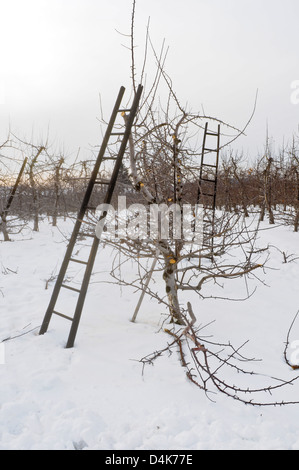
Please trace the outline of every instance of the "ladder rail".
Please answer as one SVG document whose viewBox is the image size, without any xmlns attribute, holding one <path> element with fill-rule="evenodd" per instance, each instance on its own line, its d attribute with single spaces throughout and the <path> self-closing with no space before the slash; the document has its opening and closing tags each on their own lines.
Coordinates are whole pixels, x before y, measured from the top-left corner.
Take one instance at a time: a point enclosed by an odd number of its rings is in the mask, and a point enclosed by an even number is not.
<svg viewBox="0 0 299 470">
<path fill-rule="evenodd" d="M 12 188 L 5 207 L 0 216 L 4 222 L 5 220 L 6 222 L 6 217 L 9 211 L 10 207 L 12 203 L 19 184 L 25 168 L 28 158 L 26 157 L 23 162 L 20 170 L 16 180 L 13 187 Z"/>
<path fill-rule="evenodd" d="M 110 137 L 125 90 L 124 87 L 121 87 L 114 106 L 99 152 L 97 158 L 96 163 L 91 176 L 80 208 L 77 217 L 70 240 L 69 241 L 65 255 L 58 275 L 56 281 L 48 307 L 41 326 L 39 334 L 43 334 L 47 331 L 52 315 L 56 303 L 59 295 L 60 289 L 66 273 L 73 249 L 76 243 L 77 237 L 81 227 L 82 223 L 92 192 L 94 185 L 100 166 L 103 157 Z"/>
<path fill-rule="evenodd" d="M 66 346 L 67 349 L 73 347 L 79 324 L 88 287 L 100 241 L 99 237 L 95 237 L 92 244 L 88 261 L 84 275 L 79 296 L 76 307 L 69 335 Z M 126 126 L 123 139 L 120 146 L 111 179 L 110 183 L 108 187 L 105 199 L 103 204 L 109 204 L 111 200 L 116 183 L 119 170 L 129 137 L 142 92 L 142 87 L 139 86 L 136 93 Z M 100 220 L 105 219 L 107 213 L 104 213 Z"/>
</svg>

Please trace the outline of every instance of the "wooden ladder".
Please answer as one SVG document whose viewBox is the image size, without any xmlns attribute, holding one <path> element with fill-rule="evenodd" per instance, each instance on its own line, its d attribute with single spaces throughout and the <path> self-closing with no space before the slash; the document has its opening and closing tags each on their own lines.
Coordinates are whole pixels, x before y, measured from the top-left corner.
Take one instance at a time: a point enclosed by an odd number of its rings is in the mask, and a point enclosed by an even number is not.
<svg viewBox="0 0 299 470">
<path fill-rule="evenodd" d="M 204 132 L 201 158 L 199 182 L 198 188 L 197 203 L 203 205 L 203 238 L 202 247 L 209 250 L 213 257 L 214 244 L 215 224 L 216 195 L 219 158 L 220 142 L 220 125 L 218 125 L 217 132 L 213 132 L 208 129 L 208 123 L 206 123 Z M 207 146 L 207 135 L 216 140 L 215 145 L 213 143 L 213 148 Z"/>
<path fill-rule="evenodd" d="M 87 260 L 78 259 L 74 253 L 74 248 L 78 237 L 82 236 L 81 227 L 84 222 L 84 217 L 87 211 L 94 208 L 90 207 L 89 203 L 93 190 L 96 185 L 107 185 L 107 190 L 105 195 L 104 204 L 109 204 L 112 198 L 123 156 L 128 142 L 132 127 L 137 111 L 143 88 L 140 84 L 134 97 L 131 109 L 121 109 L 120 106 L 125 91 L 125 87 L 121 87 L 117 98 L 93 169 L 73 230 L 52 294 L 50 301 L 41 326 L 39 334 L 44 334 L 47 330 L 53 314 L 57 315 L 71 322 L 71 326 L 66 346 L 67 349 L 73 347 L 79 324 L 83 307 L 98 248 L 100 242 L 100 238 L 94 234 L 92 244 L 90 248 L 89 256 Z M 78 294 L 78 298 L 73 316 L 66 315 L 62 312 L 58 312 L 55 308 L 61 289 L 69 289 Z M 81 284 L 79 288 L 68 285 L 65 280 L 68 267 L 70 263 L 77 263 L 84 266 L 85 270 Z M 113 170 L 110 180 L 104 180 L 98 179 L 98 175 L 101 164 L 106 160 L 113 160 Z M 110 156 L 105 158 L 105 153 L 111 136 L 120 136 L 121 138 L 118 152 L 115 158 Z M 114 132 L 113 129 L 118 112 L 126 116 L 126 118 L 123 132 Z M 101 217 L 102 221 L 108 214 L 104 212 Z"/>
</svg>

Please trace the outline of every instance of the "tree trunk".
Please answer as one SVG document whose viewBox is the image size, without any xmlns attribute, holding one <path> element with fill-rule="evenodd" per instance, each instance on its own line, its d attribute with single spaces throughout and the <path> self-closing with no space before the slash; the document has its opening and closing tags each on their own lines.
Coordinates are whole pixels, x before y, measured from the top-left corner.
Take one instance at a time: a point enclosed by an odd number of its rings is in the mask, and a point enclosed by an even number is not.
<svg viewBox="0 0 299 470">
<path fill-rule="evenodd" d="M 295 217 L 294 222 L 294 232 L 298 232 L 299 228 L 299 204 L 296 209 Z"/>
<path fill-rule="evenodd" d="M 0 230 L 2 230 L 4 238 L 4 241 L 10 241 L 10 239 L 8 233 L 6 224 L 6 220 L 2 217 L 2 220 L 0 224 Z"/>
<path fill-rule="evenodd" d="M 169 310 L 171 318 L 171 320 L 175 323 L 183 325 L 185 324 L 182 318 L 179 304 L 177 287 L 176 282 L 175 274 L 176 266 L 175 260 L 171 258 L 164 257 L 165 261 L 165 268 L 163 274 L 163 278 L 165 282 L 166 286 L 166 290 L 168 301 Z M 174 262 L 174 264 L 171 263 L 172 259 Z"/>
</svg>

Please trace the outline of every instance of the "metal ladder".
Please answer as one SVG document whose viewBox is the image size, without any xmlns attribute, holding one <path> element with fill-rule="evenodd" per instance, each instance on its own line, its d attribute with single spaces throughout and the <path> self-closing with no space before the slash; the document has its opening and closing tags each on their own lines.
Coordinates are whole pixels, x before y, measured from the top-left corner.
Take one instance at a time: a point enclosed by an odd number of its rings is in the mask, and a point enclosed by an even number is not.
<svg viewBox="0 0 299 470">
<path fill-rule="evenodd" d="M 81 207 L 78 213 L 71 237 L 55 284 L 51 298 L 39 332 L 40 335 L 44 334 L 47 330 L 53 314 L 57 315 L 72 322 L 66 346 L 67 349 L 73 347 L 79 324 L 84 303 L 100 239 L 94 234 L 92 243 L 87 261 L 80 260 L 74 257 L 73 252 L 77 240 L 81 235 L 81 227 L 85 214 L 88 209 L 94 209 L 89 207 L 89 202 L 95 185 L 100 185 L 107 184 L 108 186 L 105 196 L 104 204 L 109 204 L 111 200 L 116 183 L 123 156 L 127 145 L 131 130 L 137 111 L 143 88 L 140 84 L 134 97 L 131 109 L 120 109 L 121 102 L 125 91 L 125 87 L 121 87 L 104 136 L 83 200 Z M 55 310 L 55 307 L 61 288 L 69 289 L 77 293 L 78 297 L 73 317 L 64 314 Z M 78 263 L 85 266 L 83 278 L 79 289 L 66 285 L 65 276 L 70 262 L 73 263 Z M 106 160 L 114 160 L 114 166 L 110 180 L 99 180 L 98 175 L 101 163 Z M 104 157 L 111 136 L 122 136 L 118 152 L 116 157 Z M 118 113 L 128 113 L 125 122 L 125 128 L 123 132 L 113 132 L 113 128 Z M 108 214 L 104 212 L 101 217 L 103 220 Z"/>
<path fill-rule="evenodd" d="M 217 132 L 213 132 L 208 129 L 208 124 L 206 122 L 204 132 L 202 150 L 199 181 L 197 203 L 203 205 L 203 238 L 202 247 L 208 249 L 213 257 L 214 244 L 215 224 L 216 194 L 219 158 L 220 142 L 220 125 L 218 125 Z M 206 141 L 208 135 L 216 139 L 216 145 L 212 148 L 207 147 Z M 214 154 L 214 160 L 211 159 L 211 154 Z"/>
</svg>

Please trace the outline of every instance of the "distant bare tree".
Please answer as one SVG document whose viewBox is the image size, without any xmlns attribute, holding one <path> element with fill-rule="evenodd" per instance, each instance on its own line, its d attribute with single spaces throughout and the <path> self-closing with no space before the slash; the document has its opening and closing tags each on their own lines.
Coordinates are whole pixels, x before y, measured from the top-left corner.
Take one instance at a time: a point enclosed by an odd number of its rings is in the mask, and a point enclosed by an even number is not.
<svg viewBox="0 0 299 470">
<path fill-rule="evenodd" d="M 40 155 L 44 149 L 46 148 L 42 146 L 37 149 L 36 154 L 31 158 L 28 163 L 29 167 L 29 180 L 32 193 L 33 211 L 33 220 L 34 222 L 33 231 L 39 231 L 39 219 L 40 201 L 38 183 L 38 177 L 40 174 L 36 169 L 37 160 Z"/>
<path fill-rule="evenodd" d="M 53 169 L 53 173 L 51 179 L 53 182 L 53 197 L 54 197 L 52 213 L 52 225 L 57 227 L 58 208 L 61 195 L 63 189 L 62 174 L 62 166 L 65 160 L 64 157 L 61 156 L 55 159 L 51 158 L 51 165 Z"/>
</svg>

